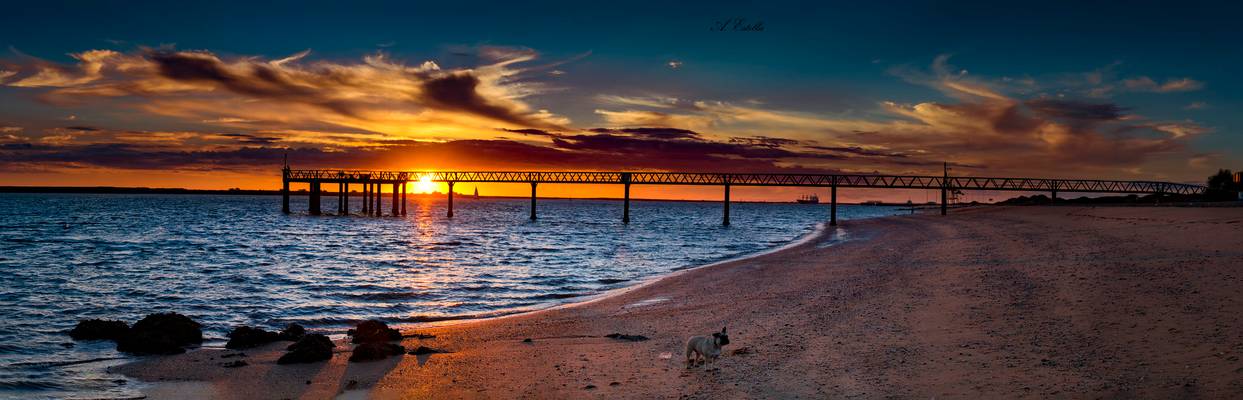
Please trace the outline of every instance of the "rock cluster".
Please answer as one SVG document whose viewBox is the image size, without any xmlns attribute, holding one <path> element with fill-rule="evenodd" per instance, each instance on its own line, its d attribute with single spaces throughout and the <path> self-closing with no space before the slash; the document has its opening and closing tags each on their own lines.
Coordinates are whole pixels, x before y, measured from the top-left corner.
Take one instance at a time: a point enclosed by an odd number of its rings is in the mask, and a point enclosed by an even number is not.
<svg viewBox="0 0 1243 400">
<path fill-rule="evenodd" d="M 355 329 L 348 330 L 347 334 L 352 337 L 352 343 L 357 344 L 363 343 L 395 341 L 403 339 L 400 331 L 388 327 L 384 322 L 376 320 L 367 320 L 357 324 Z"/>
<path fill-rule="evenodd" d="M 327 336 L 320 334 L 305 334 L 301 339 L 287 347 L 288 352 L 280 357 L 276 363 L 281 364 L 308 363 L 314 362 L 325 361 L 331 359 L 335 345 Z"/>
<path fill-rule="evenodd" d="M 400 355 L 405 353 L 405 348 L 398 344 L 388 343 L 394 341 L 400 341 L 402 337 L 400 331 L 388 327 L 384 322 L 376 320 L 369 320 L 358 323 L 355 328 L 348 331 L 353 343 L 357 344 L 354 349 L 349 361 L 354 362 L 381 360 L 393 355 Z"/>
<path fill-rule="evenodd" d="M 195 345 L 202 343 L 201 325 L 184 315 L 172 312 L 151 314 L 130 326 L 121 321 L 92 319 L 82 320 L 68 333 L 74 340 L 112 340 L 116 342 L 118 351 L 136 354 L 175 354 L 184 352 L 186 346 Z"/>
<path fill-rule="evenodd" d="M 304 328 L 297 324 L 290 324 L 285 329 L 278 333 L 247 326 L 240 326 L 236 328 L 228 335 L 229 339 L 225 347 L 229 349 L 243 349 L 255 347 L 277 341 L 298 341 L 306 334 Z"/>
<path fill-rule="evenodd" d="M 129 329 L 129 325 L 122 321 L 94 319 L 80 320 L 77 325 L 69 332 L 69 336 L 75 340 L 118 340 L 126 334 Z"/>
</svg>

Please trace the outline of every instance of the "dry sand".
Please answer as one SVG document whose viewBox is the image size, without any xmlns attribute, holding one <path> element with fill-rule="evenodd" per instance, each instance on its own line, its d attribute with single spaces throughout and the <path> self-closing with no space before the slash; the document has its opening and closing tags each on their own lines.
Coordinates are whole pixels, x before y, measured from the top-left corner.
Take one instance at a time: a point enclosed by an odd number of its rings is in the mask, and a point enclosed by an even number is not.
<svg viewBox="0 0 1243 400">
<path fill-rule="evenodd" d="M 245 352 L 248 367 L 220 368 L 225 351 L 205 349 L 177 356 L 153 357 L 113 369 L 144 381 L 180 382 L 173 391 L 159 384 L 156 390 L 184 395 L 209 393 L 216 398 L 656 398 L 1196 398 L 1243 397 L 1243 237 L 1243 208 L 1184 208 L 990 207 L 955 211 L 950 216 L 922 215 L 845 222 L 841 228 L 803 245 L 764 256 L 687 271 L 626 292 L 586 304 L 497 319 L 415 330 L 435 339 L 406 339 L 405 347 L 430 346 L 454 353 L 403 357 L 368 363 L 346 363 L 348 344 L 330 362 L 295 366 L 274 365 L 284 343 Z M 717 363 L 687 370 L 681 360 L 685 338 L 719 329 L 728 324 L 732 343 Z M 650 336 L 648 341 L 630 342 L 601 337 L 612 332 Z"/>
</svg>

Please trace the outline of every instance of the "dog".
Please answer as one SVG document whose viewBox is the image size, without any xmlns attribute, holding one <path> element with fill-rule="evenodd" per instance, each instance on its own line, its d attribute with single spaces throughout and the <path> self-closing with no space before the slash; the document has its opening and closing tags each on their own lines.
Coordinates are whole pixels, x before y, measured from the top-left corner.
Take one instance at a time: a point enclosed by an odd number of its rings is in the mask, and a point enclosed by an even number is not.
<svg viewBox="0 0 1243 400">
<path fill-rule="evenodd" d="M 691 337 L 688 341 L 686 347 L 687 368 L 690 368 L 698 362 L 713 362 L 720 356 L 722 347 L 729 344 L 729 340 L 725 326 L 721 331 L 713 333 L 709 336 L 699 336 Z"/>
</svg>

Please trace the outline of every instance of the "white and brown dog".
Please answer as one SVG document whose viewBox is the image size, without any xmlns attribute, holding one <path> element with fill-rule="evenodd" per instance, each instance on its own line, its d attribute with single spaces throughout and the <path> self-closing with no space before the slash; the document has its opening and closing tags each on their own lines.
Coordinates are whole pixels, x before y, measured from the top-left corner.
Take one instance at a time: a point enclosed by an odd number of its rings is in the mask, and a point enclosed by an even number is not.
<svg viewBox="0 0 1243 400">
<path fill-rule="evenodd" d="M 713 362 L 720 356 L 722 347 L 730 343 L 725 327 L 720 332 L 712 333 L 711 336 L 699 336 L 691 337 L 688 341 L 686 347 L 687 369 L 698 363 L 709 362 Z"/>
</svg>

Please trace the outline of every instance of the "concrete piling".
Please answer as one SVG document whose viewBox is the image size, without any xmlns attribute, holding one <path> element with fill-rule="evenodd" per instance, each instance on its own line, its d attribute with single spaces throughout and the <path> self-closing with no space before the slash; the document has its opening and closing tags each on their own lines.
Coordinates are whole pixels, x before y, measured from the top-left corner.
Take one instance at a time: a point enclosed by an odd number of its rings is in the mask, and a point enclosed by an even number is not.
<svg viewBox="0 0 1243 400">
<path fill-rule="evenodd" d="M 308 207 L 308 213 L 311 215 L 321 215 L 320 199 L 321 191 L 321 185 L 320 181 L 316 180 L 310 183 Z"/>
<path fill-rule="evenodd" d="M 837 188 L 836 181 L 834 178 L 834 182 L 831 187 L 830 196 L 830 226 L 836 226 L 837 224 L 836 212 L 837 204 Z"/>
<path fill-rule="evenodd" d="M 623 215 L 623 224 L 628 224 L 630 221 L 630 181 L 631 177 L 630 173 L 624 173 L 621 175 L 621 179 L 624 185 Z"/>
<path fill-rule="evenodd" d="M 447 218 L 453 218 L 454 214 L 454 186 L 455 182 L 448 182 L 447 207 Z"/>
<path fill-rule="evenodd" d="M 536 196 L 536 192 L 537 182 L 530 182 L 531 188 L 531 195 L 530 218 L 531 222 L 536 220 L 536 209 L 537 203 Z"/>
</svg>

